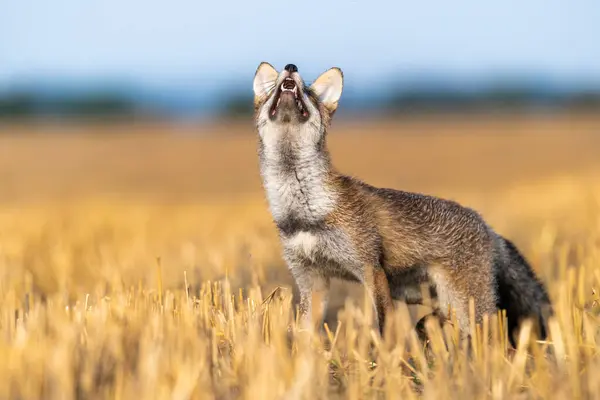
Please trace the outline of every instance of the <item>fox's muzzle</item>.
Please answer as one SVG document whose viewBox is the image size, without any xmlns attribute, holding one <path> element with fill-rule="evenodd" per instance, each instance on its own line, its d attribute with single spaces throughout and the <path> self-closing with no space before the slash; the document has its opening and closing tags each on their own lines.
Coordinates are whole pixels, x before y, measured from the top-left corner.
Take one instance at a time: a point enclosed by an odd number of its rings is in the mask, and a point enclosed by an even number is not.
<svg viewBox="0 0 600 400">
<path fill-rule="evenodd" d="M 294 121 L 301 122 L 306 122 L 309 118 L 309 113 L 304 100 L 304 93 L 292 75 L 297 72 L 297 67 L 293 64 L 288 64 L 285 68 L 288 75 L 276 89 L 274 95 L 271 107 L 269 111 L 269 118 L 272 120 L 279 120 L 282 122 L 290 122 Z"/>
</svg>

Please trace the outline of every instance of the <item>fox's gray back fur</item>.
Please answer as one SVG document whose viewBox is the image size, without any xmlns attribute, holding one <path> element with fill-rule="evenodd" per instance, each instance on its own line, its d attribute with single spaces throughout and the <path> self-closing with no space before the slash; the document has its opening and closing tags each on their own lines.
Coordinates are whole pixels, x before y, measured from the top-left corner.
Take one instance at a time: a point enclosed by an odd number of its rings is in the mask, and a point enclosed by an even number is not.
<svg viewBox="0 0 600 400">
<path fill-rule="evenodd" d="M 438 312 L 442 312 L 450 306 L 455 309 L 461 330 L 469 331 L 468 308 L 469 297 L 474 297 L 478 321 L 485 314 L 495 313 L 498 307 L 506 309 L 510 327 L 514 329 L 524 317 L 540 318 L 543 308 L 549 305 L 548 295 L 530 267 L 513 244 L 493 231 L 478 213 L 455 202 L 425 195 L 384 188 L 377 188 L 338 172 L 332 165 L 326 145 L 327 129 L 342 89 L 335 87 L 336 71 L 325 77 L 334 81 L 333 89 L 326 87 L 327 81 L 307 87 L 296 72 L 291 69 L 278 73 L 262 63 L 255 79 L 255 106 L 259 143 L 260 170 L 270 209 L 282 241 L 285 259 L 300 289 L 302 314 L 311 315 L 311 294 L 322 291 L 325 305 L 330 278 L 336 277 L 365 283 L 376 304 L 380 324 L 389 305 L 388 297 L 403 300 L 409 304 L 423 304 L 421 284 L 430 284 Z M 296 102 L 290 94 L 282 94 L 284 79 L 295 85 Z M 337 88 L 339 92 L 336 98 L 331 95 Z"/>
</svg>

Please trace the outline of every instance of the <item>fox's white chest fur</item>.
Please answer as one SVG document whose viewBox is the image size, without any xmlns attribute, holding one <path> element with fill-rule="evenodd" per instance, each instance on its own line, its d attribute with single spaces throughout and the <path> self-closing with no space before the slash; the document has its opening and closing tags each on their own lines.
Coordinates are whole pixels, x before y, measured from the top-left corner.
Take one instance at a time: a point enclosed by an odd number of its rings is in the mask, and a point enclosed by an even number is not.
<svg viewBox="0 0 600 400">
<path fill-rule="evenodd" d="M 261 173 L 270 209 L 274 219 L 279 222 L 291 217 L 308 223 L 312 223 L 320 221 L 333 211 L 337 200 L 335 192 L 328 187 L 326 180 L 329 172 L 327 162 L 316 148 L 315 135 L 308 129 L 286 130 L 277 126 L 264 127 L 262 135 Z M 282 149 L 285 143 L 286 149 Z"/>
<path fill-rule="evenodd" d="M 284 241 L 284 245 L 294 251 L 297 255 L 311 260 L 315 258 L 319 250 L 320 244 L 323 240 L 317 234 L 303 231 L 299 231 L 292 236 L 288 239 Z"/>
</svg>

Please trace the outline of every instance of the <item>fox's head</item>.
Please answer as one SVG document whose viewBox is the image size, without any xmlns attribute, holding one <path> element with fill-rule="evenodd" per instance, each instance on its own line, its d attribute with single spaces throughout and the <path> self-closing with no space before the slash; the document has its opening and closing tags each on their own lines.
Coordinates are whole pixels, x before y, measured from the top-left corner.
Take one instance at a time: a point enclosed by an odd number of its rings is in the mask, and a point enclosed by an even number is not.
<svg viewBox="0 0 600 400">
<path fill-rule="evenodd" d="M 256 123 L 262 140 L 276 139 L 274 137 L 266 138 L 265 135 L 274 136 L 284 133 L 315 136 L 323 135 L 337 107 L 343 89 L 343 74 L 339 68 L 332 68 L 322 74 L 308 87 L 304 82 L 295 65 L 289 64 L 279 73 L 270 63 L 262 62 L 257 69 L 253 83 L 255 114 Z"/>
</svg>

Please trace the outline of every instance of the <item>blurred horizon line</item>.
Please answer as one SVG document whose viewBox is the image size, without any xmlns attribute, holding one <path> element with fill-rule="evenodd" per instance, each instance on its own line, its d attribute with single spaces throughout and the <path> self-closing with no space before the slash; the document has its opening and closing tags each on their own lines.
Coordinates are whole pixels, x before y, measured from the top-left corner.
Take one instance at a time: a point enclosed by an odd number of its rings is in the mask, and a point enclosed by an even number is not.
<svg viewBox="0 0 600 400">
<path fill-rule="evenodd" d="M 31 117 L 49 115 L 63 115 L 74 117 L 81 115 L 154 115 L 166 118 L 206 118 L 210 116 L 224 116 L 247 115 L 251 109 L 252 100 L 251 73 L 236 79 L 218 75 L 209 80 L 205 74 L 185 79 L 181 77 L 176 81 L 134 79 L 125 75 L 80 76 L 74 77 L 62 74 L 29 76 L 23 74 L 0 87 L 0 117 Z M 376 79 L 351 79 L 347 75 L 342 100 L 344 114 L 361 111 L 370 112 L 385 109 L 408 112 L 433 111 L 478 111 L 492 109 L 523 110 L 592 107 L 600 110 L 600 81 L 591 77 L 558 77 L 551 74 L 510 71 L 463 76 L 445 71 L 407 72 L 383 75 Z"/>
</svg>

